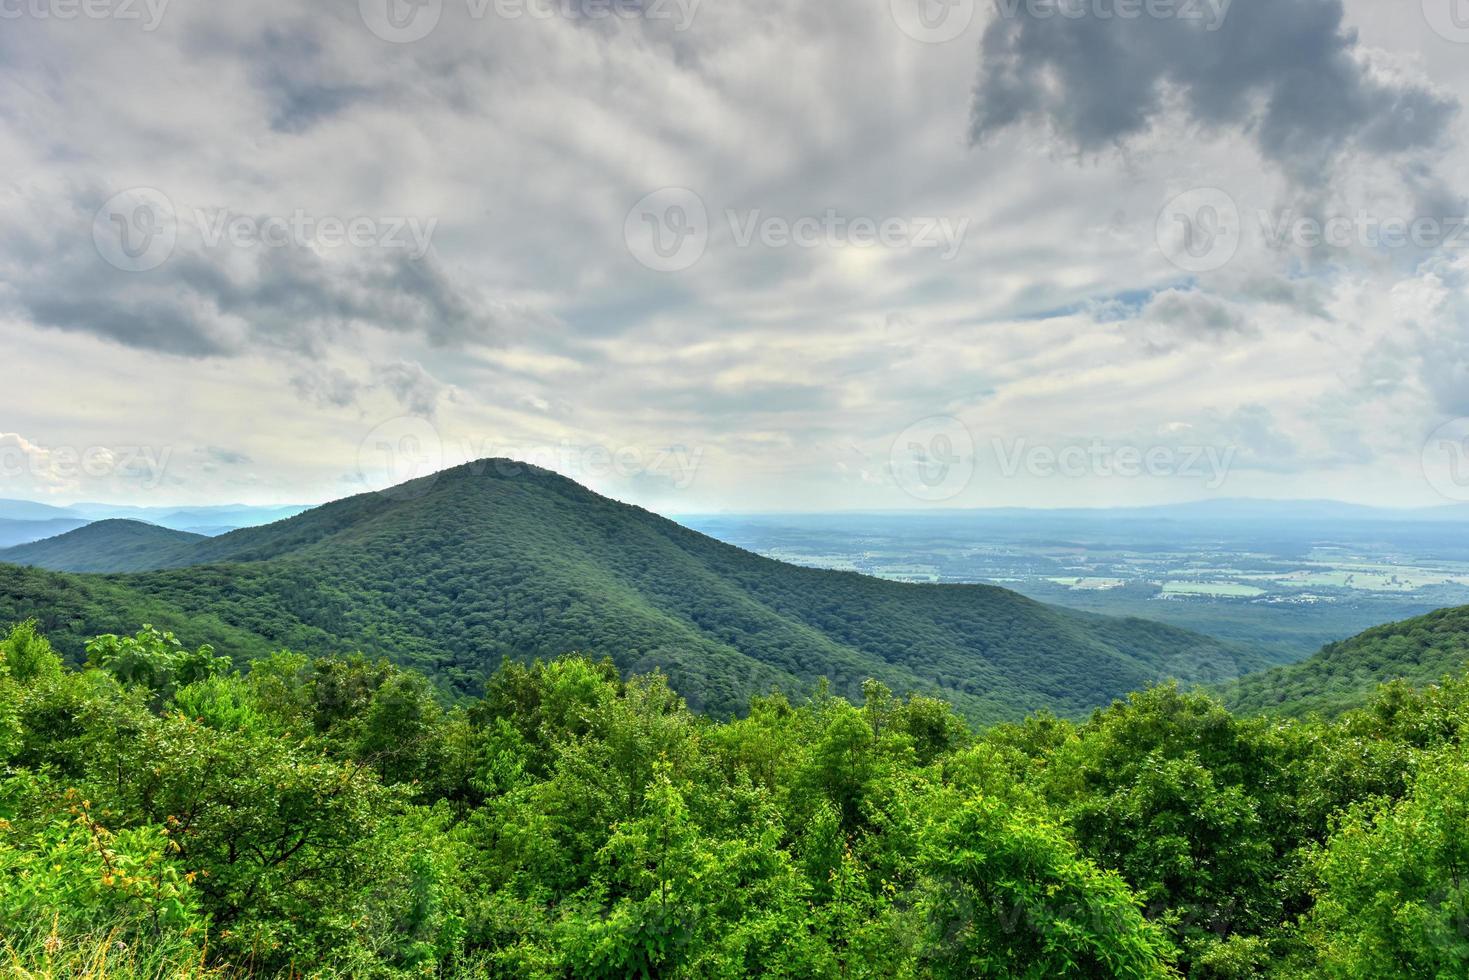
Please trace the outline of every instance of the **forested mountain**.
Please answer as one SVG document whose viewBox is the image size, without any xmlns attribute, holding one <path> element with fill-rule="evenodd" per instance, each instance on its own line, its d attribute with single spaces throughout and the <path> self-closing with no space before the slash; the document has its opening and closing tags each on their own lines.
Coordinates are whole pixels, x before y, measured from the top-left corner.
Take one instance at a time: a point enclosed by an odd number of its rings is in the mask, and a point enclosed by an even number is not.
<svg viewBox="0 0 1469 980">
<path fill-rule="evenodd" d="M 1462 671 L 1469 663 L 1469 606 L 1440 610 L 1422 617 L 1377 627 L 1344 641 L 1329 645 L 1303 662 L 1248 676 L 1225 690 L 1226 702 L 1237 710 L 1267 712 L 1299 716 L 1315 711 L 1330 715 L 1361 705 L 1380 684 L 1401 679 L 1418 688 Z"/>
<path fill-rule="evenodd" d="M 502 659 L 579 653 L 611 656 L 625 673 L 662 669 L 692 706 L 718 714 L 739 711 L 754 692 L 806 692 L 825 677 L 838 693 L 853 695 L 868 677 L 900 690 L 939 693 L 975 721 L 1015 718 L 1042 707 L 1073 716 L 1166 676 L 1212 681 L 1263 665 L 1258 657 L 1195 634 L 1142 620 L 1116 620 L 1061 610 L 994 587 L 903 585 L 857 575 L 792 567 L 715 541 L 648 512 L 603 498 L 558 475 L 506 461 L 481 461 L 384 492 L 351 497 L 280 522 L 190 543 L 158 538 L 127 553 L 131 568 L 147 561 L 161 570 L 124 576 L 76 577 L 0 565 L 0 620 L 37 617 L 56 643 L 76 654 L 84 637 L 147 621 L 215 642 L 222 651 L 246 659 L 280 647 L 381 655 L 422 669 L 463 693 L 474 693 Z"/>
<path fill-rule="evenodd" d="M 146 570 L 160 567 L 163 556 L 173 551 L 187 551 L 189 546 L 207 539 L 202 535 L 174 530 L 139 521 L 115 519 L 99 521 L 51 538 L 0 551 L 0 562 L 37 566 L 60 571 L 85 572 L 117 572 Z"/>
</svg>

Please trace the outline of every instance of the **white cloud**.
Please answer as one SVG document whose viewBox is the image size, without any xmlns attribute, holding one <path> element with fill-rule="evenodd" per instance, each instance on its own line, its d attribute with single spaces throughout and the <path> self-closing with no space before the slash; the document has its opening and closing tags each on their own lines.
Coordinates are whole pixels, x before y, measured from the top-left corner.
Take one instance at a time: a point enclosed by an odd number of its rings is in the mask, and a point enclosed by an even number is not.
<svg viewBox="0 0 1469 980">
<path fill-rule="evenodd" d="M 1081 139 L 1110 118 L 1073 112 L 1083 101 L 1028 108 L 1035 126 L 986 126 L 982 145 L 969 144 L 975 87 L 991 98 L 994 62 L 980 47 L 983 24 L 949 45 L 922 45 L 897 30 L 884 3 L 840 6 L 764 0 L 703 3 L 687 32 L 647 22 L 469 21 L 456 4 L 422 43 L 387 45 L 364 28 L 354 6 L 274 0 L 247 8 L 172 4 L 159 30 L 143 34 L 117 23 L 13 21 L 0 41 L 0 79 L 6 83 L 0 163 L 12 181 L 0 195 L 0 336 L 17 383 L 0 390 L 0 419 L 38 445 L 170 445 L 178 450 L 166 491 L 181 501 L 322 499 L 352 485 L 360 440 L 394 414 L 429 415 L 451 445 L 693 447 L 704 451 L 694 483 L 676 490 L 633 480 L 605 488 L 671 509 L 913 506 L 884 473 L 893 438 L 919 419 L 952 414 L 980 439 L 1163 441 L 1181 432 L 1242 453 L 1230 492 L 1309 496 L 1360 489 L 1381 502 L 1427 502 L 1427 490 L 1404 463 L 1445 414 L 1469 414 L 1464 261 L 1430 250 L 1272 248 L 1260 232 L 1260 213 L 1413 215 L 1454 205 L 1457 191 L 1438 176 L 1469 171 L 1451 101 L 1469 93 L 1469 69 L 1424 26 L 1361 1 L 1344 8 L 1363 40 L 1333 47 L 1320 79 L 1348 80 L 1359 95 L 1336 137 L 1313 119 L 1305 142 L 1291 138 L 1292 103 L 1261 119 L 1164 100 L 1104 141 Z M 175 254 L 153 273 L 110 269 L 93 248 L 93 209 L 118 189 L 157 187 L 181 209 L 435 222 L 431 251 L 419 262 L 372 250 L 211 248 L 185 227 Z M 793 221 L 834 211 L 845 218 L 968 221 L 962 247 L 949 262 L 930 249 L 739 247 L 724 211 Z M 1155 243 L 1158 212 L 1174 195 L 1196 187 L 1220 187 L 1238 204 L 1245 233 L 1237 258 L 1197 277 L 1168 263 Z M 662 185 L 696 190 L 712 217 L 707 249 L 691 270 L 662 275 L 637 264 L 621 238 L 629 208 Z M 1199 496 L 1193 483 L 979 482 L 954 503 L 1078 503 Z M 1303 189 L 1299 162 L 1329 152 L 1333 166 Z M 2 488 L 57 496 L 82 489 L 56 482 Z M 1290 0 L 1289 11 L 1330 11 L 1326 0 Z M 249 466 L 222 465 L 209 446 L 250 458 Z M 1271 74 L 1237 90 L 1282 93 Z M 1251 69 L 1221 56 L 1209 78 Z M 1266 16 L 1262 4 L 1237 0 L 1235 14 Z"/>
</svg>

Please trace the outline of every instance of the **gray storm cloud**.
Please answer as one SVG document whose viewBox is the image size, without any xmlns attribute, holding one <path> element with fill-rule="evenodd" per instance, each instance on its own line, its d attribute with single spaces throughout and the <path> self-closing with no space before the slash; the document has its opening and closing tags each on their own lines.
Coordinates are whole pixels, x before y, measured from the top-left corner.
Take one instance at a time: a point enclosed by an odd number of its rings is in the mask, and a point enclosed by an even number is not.
<svg viewBox="0 0 1469 980">
<path fill-rule="evenodd" d="M 1321 176 L 1344 151 L 1354 148 L 1375 154 L 1409 153 L 1436 145 L 1459 106 L 1458 100 L 1423 86 L 1381 76 L 1372 69 L 1354 31 L 1346 28 L 1340 0 L 1238 0 L 1202 5 L 1218 17 L 1101 18 L 1087 0 L 1058 0 L 1062 8 L 1080 11 L 1084 16 L 1045 15 L 1040 4 L 1001 1 L 1002 14 L 985 31 L 972 115 L 972 138 L 979 143 L 1010 127 L 1029 122 L 1043 122 L 1081 152 L 1103 149 L 1148 131 L 1170 107 L 1180 109 L 1192 123 L 1209 129 L 1240 128 L 1265 156 L 1299 181 Z"/>
</svg>

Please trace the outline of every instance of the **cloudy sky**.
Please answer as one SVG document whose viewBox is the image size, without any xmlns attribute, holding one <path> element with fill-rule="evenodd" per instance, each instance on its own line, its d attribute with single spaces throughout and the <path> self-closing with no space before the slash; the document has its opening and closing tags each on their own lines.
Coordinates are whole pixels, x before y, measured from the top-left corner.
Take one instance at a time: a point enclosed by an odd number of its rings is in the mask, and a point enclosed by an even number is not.
<svg viewBox="0 0 1469 980">
<path fill-rule="evenodd" d="M 318 502 L 468 459 L 506 455 L 547 464 L 613 495 L 666 512 L 1148 503 L 1222 496 L 1329 497 L 1405 507 L 1469 499 L 1469 227 L 1465 226 L 1469 21 L 1451 0 L 1059 0 L 886 0 L 260 0 L 0 0 L 0 344 L 0 497 L 166 504 Z"/>
</svg>

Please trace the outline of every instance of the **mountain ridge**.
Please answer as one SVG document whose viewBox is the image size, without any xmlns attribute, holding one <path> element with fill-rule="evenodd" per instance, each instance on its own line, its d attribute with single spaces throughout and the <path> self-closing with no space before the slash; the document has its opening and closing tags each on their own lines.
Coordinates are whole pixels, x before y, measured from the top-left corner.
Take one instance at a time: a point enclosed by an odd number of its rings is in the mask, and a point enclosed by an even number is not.
<svg viewBox="0 0 1469 980">
<path fill-rule="evenodd" d="M 1299 716 L 1314 712 L 1330 717 L 1363 705 L 1379 685 L 1402 680 L 1417 688 L 1435 683 L 1447 676 L 1461 674 L 1469 664 L 1469 607 L 1450 607 L 1411 619 L 1381 625 L 1326 647 L 1301 662 L 1249 675 L 1221 689 L 1226 703 L 1235 711 Z"/>
<path fill-rule="evenodd" d="M 502 659 L 581 653 L 611 656 L 625 673 L 661 669 L 693 705 L 719 714 L 741 710 L 751 695 L 775 689 L 804 693 L 825 677 L 837 692 L 856 692 L 869 676 L 897 689 L 944 695 L 974 720 L 1007 720 L 1041 708 L 1076 716 L 1150 682 L 1195 670 L 1209 680 L 1265 665 L 1262 657 L 1197 634 L 1142 620 L 1112 620 L 1045 605 L 996 586 L 904 585 L 850 573 L 798 568 L 727 545 L 643 509 L 609 500 L 558 474 L 506 460 L 482 460 L 378 492 L 349 497 L 269 525 L 156 549 L 150 572 L 27 580 L 0 568 L 0 618 L 34 614 L 33 589 L 66 590 L 76 609 L 97 609 L 109 593 L 118 604 L 187 625 L 199 617 L 228 628 L 247 657 L 272 647 L 365 652 L 427 669 L 459 691 L 472 692 Z M 103 625 L 91 613 L 61 624 L 62 636 L 134 628 L 120 616 Z"/>
</svg>

